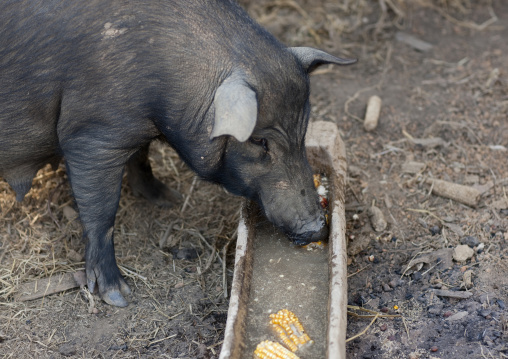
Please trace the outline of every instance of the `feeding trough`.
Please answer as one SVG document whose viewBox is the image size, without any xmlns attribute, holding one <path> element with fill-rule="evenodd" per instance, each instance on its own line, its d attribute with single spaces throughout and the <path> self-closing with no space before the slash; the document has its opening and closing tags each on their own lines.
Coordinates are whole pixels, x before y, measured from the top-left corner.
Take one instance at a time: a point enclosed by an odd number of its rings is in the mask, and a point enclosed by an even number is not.
<svg viewBox="0 0 508 359">
<path fill-rule="evenodd" d="M 284 309 L 291 311 L 298 317 L 306 332 L 314 343 L 296 351 L 300 359 L 313 358 L 345 359 L 345 348 L 347 291 L 344 193 L 346 170 L 345 148 L 335 123 L 319 121 L 309 124 L 306 141 L 308 159 L 315 173 L 325 173 L 329 182 L 329 217 L 330 233 L 328 241 L 322 248 L 309 249 L 295 246 L 261 215 L 258 206 L 248 201 L 243 209 L 238 231 L 234 273 L 224 341 L 220 359 L 235 359 L 252 358 L 257 345 L 265 339 L 284 344 L 270 324 L 270 315 Z"/>
</svg>

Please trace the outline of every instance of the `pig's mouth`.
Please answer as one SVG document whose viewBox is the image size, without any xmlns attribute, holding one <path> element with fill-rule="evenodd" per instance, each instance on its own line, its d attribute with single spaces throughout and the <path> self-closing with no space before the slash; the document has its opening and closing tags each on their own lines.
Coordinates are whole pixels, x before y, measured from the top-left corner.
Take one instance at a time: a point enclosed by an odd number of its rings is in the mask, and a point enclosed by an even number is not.
<svg viewBox="0 0 508 359">
<path fill-rule="evenodd" d="M 323 223 L 322 228 L 317 231 L 308 231 L 301 233 L 296 234 L 291 232 L 285 232 L 289 238 L 295 245 L 302 246 L 307 245 L 313 242 L 323 241 L 328 239 L 329 234 L 329 230 L 327 225 Z"/>
</svg>

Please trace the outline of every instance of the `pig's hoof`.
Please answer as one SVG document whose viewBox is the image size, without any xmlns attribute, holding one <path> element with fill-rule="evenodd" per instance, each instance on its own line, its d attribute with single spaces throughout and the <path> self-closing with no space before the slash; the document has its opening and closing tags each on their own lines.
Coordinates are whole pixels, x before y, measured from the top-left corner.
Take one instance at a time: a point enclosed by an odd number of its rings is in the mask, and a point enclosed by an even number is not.
<svg viewBox="0 0 508 359">
<path fill-rule="evenodd" d="M 117 290 L 110 290 L 105 293 L 101 294 L 102 299 L 107 303 L 114 306 L 123 307 L 127 307 L 128 303 L 121 293 Z"/>
<path fill-rule="evenodd" d="M 131 184 L 133 191 L 135 195 L 142 196 L 149 201 L 159 206 L 168 208 L 181 201 L 182 200 L 182 196 L 179 192 L 168 187 L 160 181 L 155 178 L 151 178 L 150 180 L 142 181 L 138 181 Z"/>
<path fill-rule="evenodd" d="M 120 307 L 125 307 L 129 304 L 124 297 L 132 293 L 128 285 L 118 272 L 117 278 L 111 277 L 107 278 L 99 273 L 98 274 L 96 269 L 87 270 L 87 283 L 89 291 L 93 293 L 98 288 L 100 297 L 108 304 Z"/>
</svg>

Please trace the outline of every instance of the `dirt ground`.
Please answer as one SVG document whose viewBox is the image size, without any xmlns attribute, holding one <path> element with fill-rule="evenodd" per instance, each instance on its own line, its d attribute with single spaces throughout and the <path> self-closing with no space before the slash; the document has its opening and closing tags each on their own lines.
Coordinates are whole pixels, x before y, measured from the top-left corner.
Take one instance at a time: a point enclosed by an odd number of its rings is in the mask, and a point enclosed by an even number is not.
<svg viewBox="0 0 508 359">
<path fill-rule="evenodd" d="M 345 57 L 359 57 L 359 64 L 345 68 L 325 67 L 312 77 L 312 120 L 333 120 L 341 129 L 348 153 L 347 215 L 349 248 L 349 304 L 384 314 L 401 314 L 399 318 L 378 318 L 365 332 L 347 343 L 348 358 L 508 358 L 508 123 L 508 3 L 503 0 L 419 0 L 310 1 L 306 0 L 246 1 L 241 2 L 258 21 L 289 46 L 315 46 Z M 18 302 L 15 295 L 22 284 L 61 273 L 71 273 L 83 269 L 81 227 L 74 217 L 73 204 L 63 165 L 55 172 L 47 168 L 35 178 L 33 188 L 22 203 L 16 203 L 14 193 L 3 180 L 0 184 L 0 358 L 218 358 L 227 314 L 229 287 L 231 281 L 235 233 L 242 200 L 195 178 L 166 146 L 158 143 L 150 149 L 155 173 L 161 180 L 183 193 L 184 201 L 173 208 L 158 208 L 135 196 L 124 186 L 115 229 L 115 243 L 118 262 L 133 291 L 128 308 L 112 308 L 79 288 L 32 301 Z M 478 204 L 473 206 L 435 194 L 438 187 L 433 178 L 479 190 Z M 362 121 L 369 96 L 378 94 L 383 102 L 379 125 L 373 132 L 364 131 Z M 376 233 L 367 213 L 373 203 L 381 209 L 388 226 Z M 347 338 L 363 332 L 371 320 L 349 315 Z M 473 249 L 461 261 L 455 252 L 462 243 Z M 418 51 L 419 43 L 406 37 L 407 33 L 432 46 Z"/>
</svg>

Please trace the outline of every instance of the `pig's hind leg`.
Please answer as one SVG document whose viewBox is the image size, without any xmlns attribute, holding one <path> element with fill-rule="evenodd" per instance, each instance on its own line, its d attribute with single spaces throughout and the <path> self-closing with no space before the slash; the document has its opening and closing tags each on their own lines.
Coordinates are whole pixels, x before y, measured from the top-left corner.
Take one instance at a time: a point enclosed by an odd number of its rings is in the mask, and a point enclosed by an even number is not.
<svg viewBox="0 0 508 359">
<path fill-rule="evenodd" d="M 180 193 L 168 187 L 156 178 L 154 177 L 148 156 L 149 148 L 149 143 L 140 148 L 129 160 L 127 164 L 127 176 L 128 182 L 135 195 L 140 195 L 159 206 L 164 207 L 170 207 L 181 201 L 182 197 Z"/>
<path fill-rule="evenodd" d="M 62 146 L 66 160 L 68 174 L 72 189 L 79 211 L 80 218 L 84 228 L 84 233 L 87 239 L 86 250 L 86 272 L 88 288 L 93 293 L 97 288 L 102 299 L 109 304 L 121 307 L 128 306 L 127 302 L 123 295 L 130 294 L 130 289 L 121 275 L 115 259 L 114 242 L 114 222 L 119 202 L 123 170 L 129 155 L 127 151 L 112 150 L 107 148 L 100 148 L 104 143 L 84 138 L 75 138 Z"/>
</svg>

